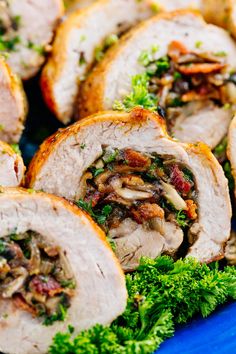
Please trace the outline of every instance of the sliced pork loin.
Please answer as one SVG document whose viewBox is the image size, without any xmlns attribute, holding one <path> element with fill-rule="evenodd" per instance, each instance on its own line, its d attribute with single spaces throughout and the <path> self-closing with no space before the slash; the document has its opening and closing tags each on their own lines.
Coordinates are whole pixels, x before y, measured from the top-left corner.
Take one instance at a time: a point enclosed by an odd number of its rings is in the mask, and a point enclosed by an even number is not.
<svg viewBox="0 0 236 354">
<path fill-rule="evenodd" d="M 231 165 L 231 170 L 235 183 L 235 199 L 236 197 L 236 115 L 235 115 L 230 125 L 228 133 L 228 137 L 227 154 L 229 160 Z"/>
<path fill-rule="evenodd" d="M 78 92 L 78 84 L 86 75 L 95 59 L 96 51 L 101 50 L 105 43 L 107 38 L 109 42 L 109 35 L 123 32 L 139 21 L 150 16 L 152 12 L 147 0 L 139 2 L 135 0 L 99 0 L 90 6 L 82 10 L 78 10 L 74 12 L 59 26 L 53 46 L 52 54 L 43 70 L 41 80 L 42 92 L 49 107 L 57 117 L 61 121 L 66 124 L 71 120 L 73 113 L 74 105 Z"/>
<path fill-rule="evenodd" d="M 236 88 L 232 78 L 232 72 L 236 70 L 236 45 L 227 32 L 215 26 L 206 24 L 200 15 L 192 11 L 184 10 L 170 13 L 162 14 L 144 22 L 119 41 L 119 45 L 110 50 L 103 61 L 96 67 L 83 84 L 79 99 L 78 114 L 78 119 L 98 111 L 114 108 L 129 108 L 133 104 L 143 103 L 135 91 L 141 79 L 146 81 L 141 85 L 149 92 L 149 105 L 152 100 L 154 110 L 158 104 L 166 109 L 169 128 L 172 134 L 185 142 L 202 140 L 213 148 L 221 141 L 226 134 L 232 115 L 231 109 L 227 109 L 230 104 L 236 104 Z M 133 95 L 130 99 L 130 91 Z M 116 100 L 120 101 L 119 106 Z"/>
<path fill-rule="evenodd" d="M 1 92 L 0 97 L 0 139 L 9 143 L 16 143 L 19 141 L 23 131 L 25 118 L 27 111 L 27 103 L 25 94 L 21 83 L 19 79 L 14 75 L 9 67 L 5 62 L 4 59 L 0 58 L 0 88 Z"/>
<path fill-rule="evenodd" d="M 91 218 L 76 207 L 63 199 L 45 194 L 19 189 L 1 189 L 0 200 L 1 230 L 0 235 L 1 248 L 0 309 L 0 352 L 12 354 L 23 354 L 46 353 L 54 335 L 59 331 L 66 331 L 69 325 L 73 326 L 77 332 L 99 323 L 107 325 L 125 310 L 127 296 L 124 276 L 119 264 L 105 238 L 104 234 Z"/>
<path fill-rule="evenodd" d="M 208 22 L 213 23 L 226 29 L 235 37 L 236 37 L 236 4 L 235 0 L 202 0 L 202 7 L 201 5 L 202 12 L 205 18 Z"/>
<path fill-rule="evenodd" d="M 63 14 L 63 0 L 46 0 L 42 1 L 34 0 L 20 0 L 22 1 L 14 0 L 9 1 L 3 0 L 0 4 L 1 34 L 1 51 L 7 52 L 8 57 L 7 61 L 14 71 L 16 73 L 23 79 L 28 79 L 36 74 L 45 60 L 45 54 L 48 45 L 52 40 L 54 31 L 59 19 Z"/>
<path fill-rule="evenodd" d="M 25 170 L 25 167 L 22 159 L 20 155 L 14 151 L 12 147 L 11 147 L 7 144 L 1 141 L 0 142 L 0 186 L 9 187 L 15 187 L 20 185 L 23 181 L 24 174 Z"/>
<path fill-rule="evenodd" d="M 227 181 L 221 167 L 208 148 L 203 144 L 190 145 L 175 141 L 167 135 L 164 122 L 160 116 L 137 107 L 130 113 L 106 112 L 89 117 L 57 133 L 44 142 L 30 165 L 27 177 L 27 187 L 47 191 L 78 202 L 79 206 L 90 212 L 98 223 L 99 222 L 115 243 L 115 250 L 125 271 L 136 267 L 141 256 L 155 257 L 163 253 L 176 256 L 179 247 L 191 245 L 187 253 L 205 263 L 224 256 L 224 245 L 229 236 L 231 211 Z M 188 235 L 188 240 L 184 238 L 184 234 Z"/>
</svg>

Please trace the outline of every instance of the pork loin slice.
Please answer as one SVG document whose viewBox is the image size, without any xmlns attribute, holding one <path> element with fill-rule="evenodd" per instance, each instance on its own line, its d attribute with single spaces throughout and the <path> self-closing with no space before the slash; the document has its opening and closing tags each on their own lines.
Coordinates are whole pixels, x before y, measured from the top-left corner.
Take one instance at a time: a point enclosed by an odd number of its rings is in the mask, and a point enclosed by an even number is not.
<svg viewBox="0 0 236 354">
<path fill-rule="evenodd" d="M 155 60 L 167 55 L 168 49 L 171 42 L 176 41 L 183 44 L 187 51 L 199 54 L 204 53 L 223 53 L 225 64 L 229 65 L 227 70 L 234 70 L 236 67 L 236 45 L 227 32 L 222 29 L 212 25 L 206 24 L 200 15 L 192 11 L 183 10 L 170 13 L 161 14 L 143 22 L 120 41 L 118 46 L 111 49 L 102 62 L 96 66 L 82 86 L 78 106 L 78 118 L 83 117 L 96 112 L 112 108 L 115 101 L 123 99 L 131 90 L 131 79 L 132 77 L 145 71 L 145 67 L 141 64 L 139 59 L 142 52 L 149 50 L 155 46 L 159 49 L 155 53 Z M 217 145 L 220 141 L 228 126 L 230 117 L 230 112 L 223 109 L 215 108 L 214 122 L 209 122 L 212 114 L 206 116 L 200 111 L 200 116 L 194 114 L 194 117 L 184 120 L 183 125 L 177 125 L 177 136 L 187 142 L 191 138 L 192 142 L 199 141 L 199 133 L 201 130 L 201 141 L 207 142 L 212 146 Z M 223 123 L 224 128 L 224 132 L 221 131 L 221 124 L 215 126 L 214 140 L 212 137 L 212 127 L 216 121 Z M 172 135 L 175 135 L 175 128 L 173 127 Z M 192 131 L 190 137 L 188 137 L 188 131 Z M 183 127 L 183 133 L 179 132 Z M 196 124 L 198 129 L 195 130 Z M 204 129 L 207 125 L 208 129 Z"/>
<path fill-rule="evenodd" d="M 230 31 L 233 36 L 236 37 L 236 2 L 233 0 L 203 0 L 201 8 L 202 8 L 202 12 L 205 18 L 208 22 L 213 23 L 226 29 Z"/>
<path fill-rule="evenodd" d="M 100 0 L 85 9 L 75 11 L 59 26 L 53 46 L 52 54 L 42 72 L 41 83 L 42 91 L 46 102 L 57 118 L 65 124 L 71 120 L 73 113 L 74 105 L 78 92 L 78 84 L 85 76 L 89 70 L 95 58 L 95 51 L 110 34 L 118 34 L 129 28 L 139 21 L 149 17 L 152 13 L 147 0 L 142 1 L 130 0 Z"/>
<path fill-rule="evenodd" d="M 25 94 L 21 83 L 18 78 L 14 75 L 9 67 L 1 57 L 0 59 L 0 88 L 1 92 L 0 97 L 0 139 L 9 143 L 16 143 L 19 141 L 24 128 L 24 123 L 27 112 L 27 103 Z"/>
<path fill-rule="evenodd" d="M 7 44 L 5 49 L 8 53 L 8 62 L 16 74 L 17 73 L 22 79 L 28 79 L 36 74 L 45 60 L 45 51 L 53 36 L 54 30 L 60 18 L 63 14 L 63 0 L 46 0 L 42 1 L 34 0 L 29 1 L 27 0 L 12 0 L 10 1 L 1 1 L 0 10 L 0 16 L 4 33 L 2 37 Z"/>
<path fill-rule="evenodd" d="M 118 262 L 106 241 L 104 233 L 97 226 L 92 219 L 76 207 L 64 200 L 54 196 L 18 189 L 5 189 L 0 196 L 0 205 L 1 225 L 0 238 L 13 233 L 23 233 L 29 230 L 34 231 L 41 235 L 46 241 L 51 242 L 60 247 L 66 254 L 76 281 L 75 293 L 71 300 L 71 305 L 68 309 L 68 313 L 64 322 L 56 321 L 50 326 L 42 325 L 42 319 L 34 318 L 31 314 L 16 307 L 11 300 L 1 299 L 0 304 L 0 351 L 12 354 L 23 354 L 46 353 L 53 337 L 58 331 L 66 331 L 69 324 L 73 326 L 77 332 L 99 323 L 107 325 L 125 310 L 127 295 L 124 276 Z"/>
<path fill-rule="evenodd" d="M 231 208 L 227 181 L 221 167 L 208 148 L 203 144 L 184 144 L 172 139 L 167 135 L 163 121 L 157 114 L 137 108 L 130 113 L 106 112 L 92 116 L 58 132 L 44 142 L 30 165 L 27 177 L 27 183 L 28 187 L 53 193 L 67 198 L 73 201 L 79 199 L 78 191 L 80 190 L 81 180 L 84 173 L 103 153 L 103 146 L 120 149 L 130 148 L 145 153 L 155 153 L 164 157 L 171 157 L 188 168 L 193 174 L 196 186 L 198 209 L 198 218 L 193 224 L 189 232 L 189 239 L 192 245 L 187 253 L 203 262 L 223 257 L 223 248 L 229 236 L 230 228 Z M 170 235 L 165 235 L 166 240 L 160 240 L 159 245 L 165 244 L 166 248 L 173 250 L 176 246 L 171 245 L 167 238 L 172 236 L 173 230 Z M 135 243 L 131 241 L 132 250 L 135 249 L 133 245 L 142 242 L 141 236 L 131 234 L 135 239 Z M 143 244 L 142 249 L 149 254 L 153 254 L 147 243 L 148 250 Z M 179 241 L 181 236 L 177 228 L 178 237 Z M 163 249 L 163 246 L 157 246 L 158 250 Z"/>
<path fill-rule="evenodd" d="M 165 230 L 164 235 L 157 231 L 147 230 L 130 219 L 125 219 L 118 228 L 110 230 L 109 234 L 116 244 L 116 253 L 119 260 L 124 271 L 129 271 L 138 267 L 140 258 L 144 255 L 151 258 L 156 258 L 156 256 L 165 253 L 173 256 L 179 248 L 183 241 L 184 235 L 182 229 L 176 224 L 169 222 L 165 222 Z"/>
<path fill-rule="evenodd" d="M 9 145 L 1 141 L 0 142 L 0 186 L 9 187 L 15 187 L 19 186 L 22 182 L 24 177 L 25 167 L 22 159 L 20 155 L 13 150 Z"/>
<path fill-rule="evenodd" d="M 233 114 L 231 109 L 222 109 L 216 106 L 210 101 L 208 102 L 203 102 L 203 104 L 198 102 L 193 102 L 186 106 L 180 109 L 178 116 L 177 116 L 171 129 L 175 137 L 181 141 L 187 142 L 202 141 L 208 145 L 213 150 L 219 143 L 227 134 L 228 130 Z"/>
<path fill-rule="evenodd" d="M 231 170 L 233 177 L 235 181 L 235 199 L 236 197 L 236 117 L 235 115 L 230 125 L 228 133 L 228 137 L 227 154 L 229 160 L 231 165 Z"/>
</svg>

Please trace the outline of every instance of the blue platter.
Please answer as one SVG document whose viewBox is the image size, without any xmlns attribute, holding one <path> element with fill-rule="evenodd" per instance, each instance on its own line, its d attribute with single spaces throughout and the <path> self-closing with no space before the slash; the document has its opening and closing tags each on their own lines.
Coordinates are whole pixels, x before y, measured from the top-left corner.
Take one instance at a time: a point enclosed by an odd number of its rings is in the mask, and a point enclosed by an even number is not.
<svg viewBox="0 0 236 354">
<path fill-rule="evenodd" d="M 159 354 L 200 354 L 204 353 L 211 354 L 232 354 L 236 353 L 236 303 L 225 306 L 214 313 L 209 317 L 205 319 L 197 319 L 186 325 L 176 330 L 174 337 L 164 342 L 156 353 Z"/>
<path fill-rule="evenodd" d="M 175 333 L 174 337 L 164 342 L 156 353 L 159 354 L 201 354 L 205 353 L 210 354 L 236 354 L 236 303 L 225 306 L 219 309 L 212 315 L 206 319 L 199 318 L 194 320 L 189 324 L 178 328 Z M 28 163 L 38 148 L 39 144 L 47 137 L 56 131 L 61 126 L 48 110 L 44 103 L 40 93 L 39 83 L 39 78 L 38 77 L 26 83 L 25 88 L 29 102 L 29 115 L 26 124 L 26 128 L 20 143 L 20 148 L 26 164 Z"/>
</svg>

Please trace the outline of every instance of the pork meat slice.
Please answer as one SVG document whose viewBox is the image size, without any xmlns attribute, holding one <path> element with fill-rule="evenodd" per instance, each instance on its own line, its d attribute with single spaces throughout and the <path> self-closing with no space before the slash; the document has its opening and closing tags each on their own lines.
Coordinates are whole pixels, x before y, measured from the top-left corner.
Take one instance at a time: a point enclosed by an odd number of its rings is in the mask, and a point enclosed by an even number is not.
<svg viewBox="0 0 236 354">
<path fill-rule="evenodd" d="M 200 55 L 205 53 L 222 53 L 224 56 L 224 63 L 229 65 L 227 71 L 236 70 L 236 46 L 234 41 L 226 31 L 213 25 L 206 24 L 201 15 L 189 10 L 181 10 L 171 13 L 161 14 L 143 22 L 120 41 L 118 46 L 112 48 L 101 63 L 97 65 L 82 85 L 77 108 L 77 119 L 81 118 L 93 113 L 104 110 L 111 109 L 116 101 L 122 100 L 131 90 L 131 83 L 132 79 L 135 75 L 143 73 L 146 69 L 140 62 L 140 56 L 144 51 L 148 51 L 155 46 L 158 50 L 155 53 L 155 61 L 167 55 L 168 49 L 171 42 L 176 41 L 183 44 L 185 48 L 188 52 L 194 52 Z M 209 122 L 213 115 L 213 111 L 206 117 L 204 111 L 199 111 L 199 115 L 195 114 L 182 122 L 184 126 L 177 124 L 177 138 L 181 138 L 184 142 L 188 142 L 191 137 L 192 142 L 199 141 L 199 133 L 201 130 L 201 140 L 212 146 L 217 145 L 221 140 L 223 135 L 228 126 L 230 118 L 230 111 L 225 112 L 225 108 L 214 107 L 214 122 Z M 212 125 L 217 132 L 212 132 Z M 175 136 L 175 126 L 172 131 Z M 216 121 L 222 123 L 215 125 Z M 179 130 L 183 128 L 182 134 Z"/>
<path fill-rule="evenodd" d="M 9 145 L 1 141 L 0 142 L 0 186 L 7 187 L 16 187 L 20 185 L 23 181 L 24 173 L 25 171 L 25 167 L 22 159 L 20 155 L 13 150 Z"/>
<path fill-rule="evenodd" d="M 112 229 L 110 230 L 109 235 L 116 245 L 117 253 L 118 258 L 124 271 L 133 271 L 139 264 L 140 258 L 144 255 L 151 258 L 156 258 L 156 256 L 165 253 L 174 256 L 182 243 L 184 238 L 184 235 L 182 230 L 177 224 L 169 222 L 165 222 L 165 231 L 163 235 L 157 231 L 147 230 L 142 226 L 127 218 L 120 224 L 118 228 Z"/>
<path fill-rule="evenodd" d="M 0 11 L 1 25 L 4 31 L 2 37 L 6 48 L 0 48 L 8 53 L 8 58 L 7 60 L 13 71 L 19 75 L 23 79 L 29 79 L 37 73 L 45 60 L 45 55 L 47 48 L 53 37 L 55 28 L 64 12 L 63 1 L 61 0 L 46 0 L 42 1 L 34 0 L 29 1 L 25 0 L 20 1 L 16 0 L 7 1 L 3 0 L 0 5 Z"/>
<path fill-rule="evenodd" d="M 12 71 L 2 58 L 0 58 L 0 87 L 1 91 L 0 100 L 0 139 L 6 142 L 11 143 L 18 143 L 22 134 L 24 127 L 24 123 L 27 112 L 27 103 L 26 96 L 23 89 L 22 85 L 20 81 L 16 75 L 12 73 Z"/>
<path fill-rule="evenodd" d="M 235 199 L 236 197 L 236 117 L 235 115 L 230 125 L 228 133 L 228 137 L 227 154 L 228 157 L 231 165 L 231 170 L 235 183 Z"/>
<path fill-rule="evenodd" d="M 230 233 L 231 207 L 227 181 L 224 175 L 222 168 L 210 151 L 204 144 L 186 144 L 178 142 L 168 136 L 163 120 L 157 114 L 137 108 L 130 113 L 106 112 L 89 117 L 57 133 L 44 142 L 30 165 L 27 177 L 27 186 L 34 189 L 47 191 L 62 196 L 71 200 L 78 200 L 80 196 L 78 193 L 83 173 L 102 155 L 103 145 L 119 149 L 130 148 L 145 153 L 155 153 L 159 155 L 171 157 L 188 168 L 193 174 L 197 189 L 198 217 L 189 231 L 189 240 L 191 244 L 188 254 L 204 262 L 223 257 L 223 250 Z"/>
<path fill-rule="evenodd" d="M 65 200 L 51 195 L 18 189 L 9 189 L 1 190 L 0 201 L 1 229 L 0 236 L 2 241 L 6 235 L 23 233 L 29 230 L 34 231 L 44 237 L 46 241 L 54 243 L 60 247 L 67 256 L 76 281 L 75 293 L 71 300 L 71 304 L 68 309 L 68 313 L 64 321 L 56 321 L 50 326 L 42 325 L 42 319 L 33 317 L 30 313 L 17 308 L 11 299 L 1 299 L 0 304 L 0 352 L 12 354 L 23 354 L 46 353 L 54 335 L 59 331 L 66 331 L 69 324 L 73 326 L 76 332 L 90 327 L 98 323 L 107 325 L 125 310 L 127 295 L 124 276 L 119 264 L 106 240 L 103 232 L 86 214 Z"/>
<path fill-rule="evenodd" d="M 171 126 L 171 130 L 176 138 L 182 141 L 190 143 L 196 141 L 201 141 L 205 143 L 213 150 L 226 135 L 227 135 L 229 127 L 233 114 L 231 109 L 222 109 L 213 104 L 211 101 L 207 102 L 202 102 L 193 102 L 182 108 L 177 116 L 174 120 L 173 126 Z M 221 129 L 216 129 L 217 126 Z"/>
</svg>

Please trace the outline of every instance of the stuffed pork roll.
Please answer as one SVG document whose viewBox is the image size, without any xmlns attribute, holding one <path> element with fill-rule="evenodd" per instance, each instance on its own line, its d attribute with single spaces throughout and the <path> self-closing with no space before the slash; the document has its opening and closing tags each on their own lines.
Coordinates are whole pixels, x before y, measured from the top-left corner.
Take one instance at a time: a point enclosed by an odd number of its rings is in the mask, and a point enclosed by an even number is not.
<svg viewBox="0 0 236 354">
<path fill-rule="evenodd" d="M 0 352 L 12 354 L 23 354 L 46 353 L 53 337 L 58 331 L 66 331 L 69 325 L 73 326 L 77 332 L 99 323 L 108 324 L 125 310 L 127 296 L 124 277 L 119 264 L 106 240 L 103 232 L 86 214 L 70 203 L 58 197 L 21 189 L 2 189 L 0 196 L 0 213 L 1 217 L 0 248 Z"/>
<path fill-rule="evenodd" d="M 175 256 L 188 254 L 206 263 L 224 257 L 224 246 L 229 236 L 231 211 L 227 181 L 220 166 L 208 148 L 203 144 L 185 144 L 175 141 L 167 135 L 163 119 L 154 113 L 137 108 L 130 113 L 106 112 L 89 117 L 57 133 L 44 142 L 30 165 L 27 178 L 28 187 L 53 193 L 74 201 L 89 213 L 104 229 L 108 236 L 115 244 L 115 250 L 124 270 L 133 270 L 138 264 L 141 256 L 155 257 L 161 254 L 168 254 Z"/>
<path fill-rule="evenodd" d="M 52 39 L 54 31 L 59 19 L 63 14 L 63 0 L 45 0 L 41 1 L 37 0 L 13 0 L 9 1 L 5 0 L 1 0 L 0 5 L 1 35 L 1 43 L 0 52 L 7 53 L 7 60 L 13 71 L 19 75 L 23 79 L 28 79 L 36 74 L 39 70 L 45 59 L 45 54 L 48 46 Z"/>
<path fill-rule="evenodd" d="M 85 9 L 79 9 L 69 15 L 66 19 L 59 27 L 53 45 L 52 53 L 42 73 L 41 82 L 42 92 L 46 102 L 49 107 L 59 120 L 66 124 L 71 120 L 74 110 L 74 104 L 77 97 L 79 86 L 79 82 L 83 80 L 90 69 L 94 61 L 100 60 L 105 50 L 117 41 L 117 36 L 141 20 L 150 16 L 152 13 L 148 0 L 141 1 L 131 0 L 100 0 L 95 2 Z"/>
<path fill-rule="evenodd" d="M 1 141 L 0 142 L 0 167 L 1 165 L 0 172 L 0 186 L 9 187 L 15 187 L 20 185 L 23 181 L 24 174 L 25 170 L 25 167 L 23 161 L 21 157 L 12 147 L 5 143 Z"/>
<path fill-rule="evenodd" d="M 138 105 L 155 110 L 159 109 L 166 118 L 169 130 L 174 137 L 185 142 L 191 142 L 202 141 L 208 144 L 212 149 L 219 144 L 226 134 L 232 117 L 232 107 L 236 102 L 236 82 L 235 78 L 236 62 L 236 45 L 227 32 L 220 28 L 205 23 L 201 15 L 195 12 L 182 10 L 170 13 L 162 14 L 144 22 L 119 41 L 119 45 L 110 50 L 103 61 L 92 72 L 83 85 L 79 101 L 79 111 L 78 118 L 106 109 L 129 109 L 134 106 Z"/>
<path fill-rule="evenodd" d="M 27 102 L 25 94 L 21 83 L 17 76 L 15 75 L 6 63 L 4 59 L 0 57 L 0 140 L 10 143 L 18 143 L 22 134 L 24 127 L 24 122 L 26 117 L 27 111 Z"/>
</svg>

